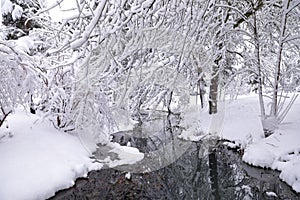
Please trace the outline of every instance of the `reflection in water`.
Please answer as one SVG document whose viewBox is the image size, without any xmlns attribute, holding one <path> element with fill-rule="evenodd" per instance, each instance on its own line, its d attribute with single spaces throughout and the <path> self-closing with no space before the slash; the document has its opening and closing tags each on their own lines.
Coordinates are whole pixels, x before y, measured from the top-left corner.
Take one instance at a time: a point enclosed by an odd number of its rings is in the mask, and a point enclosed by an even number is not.
<svg viewBox="0 0 300 200">
<path fill-rule="evenodd" d="M 219 190 L 218 179 L 218 165 L 216 155 L 216 149 L 211 149 L 210 148 L 208 157 L 209 157 L 208 161 L 209 165 L 209 172 L 211 180 L 211 187 L 213 195 L 216 200 L 219 200 L 220 198 Z"/>
<path fill-rule="evenodd" d="M 150 122 L 140 127 L 132 133 L 132 144 L 146 153 L 157 152 L 156 156 L 161 159 L 156 160 L 149 157 L 132 167 L 134 171 L 151 168 L 157 170 L 144 173 L 133 173 L 129 181 L 125 178 L 125 174 L 122 170 L 129 170 L 128 166 L 123 166 L 116 169 L 103 169 L 99 171 L 94 171 L 90 173 L 87 179 L 78 179 L 75 186 L 69 189 L 58 192 L 52 199 L 168 199 L 172 200 L 177 199 L 241 199 L 245 200 L 250 199 L 300 199 L 300 195 L 295 193 L 285 184 L 279 180 L 276 172 L 252 167 L 241 162 L 240 155 L 227 149 L 219 143 L 214 146 L 217 142 L 215 140 L 208 145 L 207 141 L 199 142 L 187 142 L 181 141 L 181 146 L 174 142 L 180 132 L 180 127 L 174 123 L 175 119 L 170 120 L 170 117 L 164 120 Z M 181 148 L 182 145 L 187 147 L 182 156 L 163 168 L 157 168 L 156 165 L 164 160 L 177 153 L 177 148 Z M 168 153 L 159 150 L 170 143 L 174 145 Z M 146 138 L 140 137 L 147 131 L 153 131 L 153 134 Z M 266 192 L 275 192 L 278 197 L 269 197 Z M 207 148 L 208 154 L 204 154 L 205 150 Z M 161 123 L 162 128 L 157 127 Z"/>
</svg>

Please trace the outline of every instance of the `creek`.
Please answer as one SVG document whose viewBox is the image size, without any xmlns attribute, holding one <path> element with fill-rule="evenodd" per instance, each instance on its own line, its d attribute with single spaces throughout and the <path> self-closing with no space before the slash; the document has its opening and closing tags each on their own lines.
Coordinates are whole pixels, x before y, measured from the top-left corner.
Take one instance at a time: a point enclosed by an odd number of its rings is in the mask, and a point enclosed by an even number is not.
<svg viewBox="0 0 300 200">
<path fill-rule="evenodd" d="M 59 191 L 50 200 L 71 199 L 85 200 L 120 199 L 168 199 L 172 200 L 181 199 L 209 199 L 229 199 L 239 199 L 243 200 L 254 199 L 260 200 L 265 199 L 288 199 L 295 200 L 300 199 L 300 194 L 295 193 L 290 187 L 279 179 L 279 173 L 275 171 L 250 166 L 242 162 L 241 155 L 238 151 L 231 150 L 224 146 L 222 141 L 213 141 L 205 140 L 197 142 L 182 141 L 176 137 L 182 132 L 179 125 L 180 117 L 176 116 L 168 116 L 154 120 L 148 121 L 137 127 L 131 131 L 114 133 L 114 141 L 123 145 L 130 144 L 145 153 L 145 158 L 141 161 L 133 165 L 125 165 L 114 168 L 104 168 L 98 171 L 93 171 L 89 173 L 87 178 L 80 178 L 76 180 L 76 184 L 71 188 Z M 129 177 L 128 171 L 131 172 Z"/>
</svg>

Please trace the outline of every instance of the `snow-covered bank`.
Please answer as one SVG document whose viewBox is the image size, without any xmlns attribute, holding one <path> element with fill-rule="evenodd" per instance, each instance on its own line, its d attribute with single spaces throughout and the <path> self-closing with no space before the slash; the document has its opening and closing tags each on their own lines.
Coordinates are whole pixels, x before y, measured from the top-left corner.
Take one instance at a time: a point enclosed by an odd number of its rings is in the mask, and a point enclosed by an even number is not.
<svg viewBox="0 0 300 200">
<path fill-rule="evenodd" d="M 212 136 L 206 134 L 213 130 L 218 130 L 217 134 L 222 139 L 232 141 L 223 143 L 233 148 L 239 147 L 244 149 L 243 161 L 254 166 L 265 167 L 278 170 L 280 171 L 280 178 L 291 186 L 295 191 L 300 192 L 300 133 L 299 129 L 300 121 L 300 98 L 297 99 L 285 119 L 274 134 L 265 139 L 262 126 L 260 119 L 260 111 L 258 97 L 257 93 L 244 96 L 240 96 L 237 100 L 226 100 L 219 112 L 218 116 L 214 118 L 208 114 L 207 108 L 200 109 L 198 105 L 194 105 L 184 113 L 182 126 L 186 128 L 179 137 L 183 139 L 196 141 L 205 139 Z M 194 120 L 200 117 L 200 121 Z M 222 127 L 211 127 L 216 125 Z"/>
<path fill-rule="evenodd" d="M 44 199 L 54 195 L 57 190 L 63 189 L 74 185 L 74 180 L 78 177 L 86 176 L 89 170 L 100 169 L 102 165 L 93 163 L 85 149 L 81 145 L 80 141 L 77 137 L 62 133 L 51 127 L 48 122 L 40 122 L 36 116 L 22 112 L 18 112 L 8 118 L 8 122 L 9 130 L 4 130 L 7 128 L 1 128 L 0 133 L 5 133 L 5 131 L 10 131 L 13 136 L 4 138 L 0 141 L 0 195 L 0 199 L 4 200 L 15 199 L 13 200 L 24 199 Z"/>
<path fill-rule="evenodd" d="M 226 140 L 234 141 L 237 146 L 245 146 L 249 143 L 253 141 L 261 140 L 263 137 L 263 132 L 262 127 L 259 116 L 260 115 L 259 110 L 258 97 L 254 94 L 250 96 L 241 96 L 236 100 L 228 100 L 219 103 L 219 113 L 214 115 L 209 115 L 208 110 L 208 105 L 201 109 L 195 98 L 191 98 L 191 102 L 192 106 L 183 113 L 183 121 L 181 124 L 185 129 L 179 137 L 186 140 L 198 141 L 206 137 L 206 134 L 216 130 L 216 134 L 220 137 Z"/>
<path fill-rule="evenodd" d="M 262 127 L 259 116 L 259 105 L 257 96 L 247 96 L 230 103 L 226 103 L 226 107 L 225 118 L 221 135 L 225 139 L 231 140 L 245 148 L 245 152 L 243 156 L 243 161 L 252 165 L 274 169 L 280 170 L 280 178 L 289 184 L 295 191 L 300 192 L 300 134 L 299 130 L 300 120 L 300 98 L 297 99 L 286 118 L 273 135 L 266 138 L 263 137 Z"/>
<path fill-rule="evenodd" d="M 3 127 L 0 128 L 0 153 L 0 200 L 23 200 L 44 199 L 53 196 L 56 191 L 72 186 L 76 178 L 86 176 L 89 171 L 94 170 L 101 169 L 102 164 L 93 161 L 89 158 L 89 154 L 84 147 L 78 137 L 60 132 L 52 127 L 48 121 L 41 122 L 37 116 L 18 111 L 7 119 L 9 128 Z M 142 153 L 135 152 L 137 156 L 129 160 L 117 145 L 114 145 L 116 148 L 115 152 L 125 157 L 125 161 L 121 156 L 119 163 L 133 162 L 142 159 Z M 135 150 L 133 147 L 131 153 Z M 114 165 L 118 161 L 114 161 Z"/>
<path fill-rule="evenodd" d="M 264 136 L 263 135 L 263 130 L 262 125 L 259 118 L 260 114 L 260 110 L 258 100 L 258 96 L 254 94 L 255 95 L 243 96 L 236 100 L 228 101 L 226 102 L 225 111 L 225 118 L 223 124 L 222 132 L 220 133 L 222 138 L 229 140 L 234 141 L 243 147 L 245 147 L 250 143 L 261 140 Z"/>
<path fill-rule="evenodd" d="M 299 129 L 300 121 L 300 99 L 298 98 L 286 118 L 273 135 L 256 142 L 254 142 L 247 148 L 243 157 L 243 160 L 248 163 L 256 166 L 267 167 L 281 171 L 280 178 L 289 184 L 295 191 L 300 192 L 300 133 Z"/>
</svg>

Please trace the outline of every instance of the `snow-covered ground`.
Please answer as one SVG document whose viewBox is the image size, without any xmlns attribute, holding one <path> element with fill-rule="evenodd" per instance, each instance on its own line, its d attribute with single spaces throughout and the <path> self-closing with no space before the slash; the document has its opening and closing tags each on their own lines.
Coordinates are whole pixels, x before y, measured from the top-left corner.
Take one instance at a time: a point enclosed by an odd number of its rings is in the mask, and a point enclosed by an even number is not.
<svg viewBox="0 0 300 200">
<path fill-rule="evenodd" d="M 15 114 L 8 117 L 8 128 L 5 126 L 0 128 L 0 163 L 0 200 L 23 200 L 44 199 L 53 196 L 56 191 L 72 186 L 76 177 L 85 177 L 89 171 L 94 170 L 101 169 L 102 164 L 93 161 L 89 158 L 90 154 L 86 149 L 77 136 L 73 136 L 59 131 L 52 127 L 48 120 L 42 121 L 35 115 L 28 114 L 23 111 L 17 111 Z M 113 152 L 118 154 L 120 160 L 115 160 L 107 164 L 115 166 L 119 164 L 133 163 L 142 159 L 143 155 L 137 149 L 129 147 L 121 147 L 117 144 L 110 144 Z"/>
<path fill-rule="evenodd" d="M 266 167 L 277 170 L 281 171 L 280 178 L 289 184 L 295 191 L 300 192 L 300 133 L 299 129 L 300 125 L 300 98 L 298 98 L 289 113 L 284 120 L 275 133 L 268 137 L 260 140 L 257 140 L 247 146 L 243 158 L 244 161 L 255 166 Z M 244 129 L 252 129 L 251 125 L 246 126 L 246 123 Z"/>
<path fill-rule="evenodd" d="M 256 96 L 247 96 L 239 99 L 233 102 L 227 102 L 226 107 L 225 118 L 221 134 L 223 138 L 234 141 L 245 148 L 243 159 L 246 163 L 261 167 L 265 167 L 278 170 L 280 171 L 280 178 L 289 184 L 295 191 L 300 192 L 300 133 L 299 129 L 300 123 L 300 98 L 298 98 L 283 122 L 275 132 L 275 133 L 265 139 L 263 135 L 262 127 L 259 116 L 259 108 L 258 97 Z"/>
</svg>

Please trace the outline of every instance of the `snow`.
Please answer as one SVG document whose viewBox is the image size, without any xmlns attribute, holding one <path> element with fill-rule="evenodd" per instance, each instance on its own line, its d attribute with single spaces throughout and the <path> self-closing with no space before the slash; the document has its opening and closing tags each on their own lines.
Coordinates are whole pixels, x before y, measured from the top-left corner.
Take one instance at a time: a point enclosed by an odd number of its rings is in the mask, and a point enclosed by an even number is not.
<svg viewBox="0 0 300 200">
<path fill-rule="evenodd" d="M 246 148 L 243 156 L 243 160 L 248 163 L 252 164 L 256 166 L 263 167 L 267 167 L 271 166 L 275 159 L 275 154 L 271 152 L 268 148 L 262 145 L 251 145 L 247 148 Z"/>
<path fill-rule="evenodd" d="M 108 143 L 109 148 L 109 152 L 117 154 L 117 159 L 112 160 L 108 157 L 104 158 L 105 162 L 94 162 L 89 157 L 91 156 L 77 136 L 63 133 L 53 128 L 47 120 L 41 121 L 39 115 L 32 115 L 18 109 L 15 114 L 9 116 L 5 125 L 0 128 L 0 160 L 1 164 L 0 171 L 0 199 L 6 200 L 13 199 L 44 199 L 53 196 L 56 191 L 72 186 L 76 178 L 87 176 L 87 173 L 92 170 L 101 169 L 103 163 L 110 167 L 127 164 L 133 164 L 143 159 L 144 155 L 134 148 L 126 146 L 121 146 L 116 143 Z M 300 99 L 297 99 L 290 112 L 274 134 L 266 138 L 263 137 L 263 133 L 259 116 L 258 99 L 256 95 L 250 95 L 239 98 L 234 101 L 227 100 L 225 104 L 224 117 L 218 118 L 219 123 L 223 123 L 218 136 L 229 141 L 225 143 L 233 148 L 239 146 L 245 149 L 243 157 L 243 161 L 252 165 L 279 170 L 281 179 L 291 186 L 295 191 L 300 192 L 300 156 L 300 145 L 299 132 L 298 128 L 300 121 L 299 113 L 300 109 Z M 207 114 L 207 107 L 201 109 L 194 104 L 184 112 L 182 125 L 186 128 L 180 137 L 183 139 L 194 140 L 200 140 L 207 136 L 210 137 L 207 133 L 210 129 L 212 117 Z M 274 195 L 271 191 L 267 195 L 272 196 Z M 200 117 L 201 121 L 194 120 Z M 130 177 L 130 172 L 126 176 Z"/>
<path fill-rule="evenodd" d="M 4 15 L 8 14 L 9 13 L 13 10 L 13 5 L 11 1 L 9 0 L 1 0 L 1 14 Z"/>
<path fill-rule="evenodd" d="M 1 164 L 0 177 L 1 181 L 0 186 L 0 199 L 6 200 L 11 199 L 43 199 L 52 196 L 58 190 L 72 186 L 76 178 L 80 176 L 86 176 L 88 171 L 101 168 L 101 164 L 93 164 L 86 151 L 81 146 L 81 144 L 77 137 L 61 133 L 53 128 L 46 122 L 38 121 L 38 117 L 18 111 L 15 115 L 10 116 L 8 126 L 10 130 L 14 134 L 13 137 L 6 137 L 0 140 L 0 160 Z"/>
<path fill-rule="evenodd" d="M 23 14 L 23 10 L 21 6 L 17 5 L 16 6 L 15 4 L 14 9 L 12 12 L 12 17 L 14 21 L 20 18 L 21 18 L 22 14 Z"/>
<path fill-rule="evenodd" d="M 89 171 L 101 169 L 103 165 L 90 159 L 90 154 L 82 144 L 78 136 L 72 135 L 58 131 L 47 120 L 41 121 L 37 115 L 33 115 L 17 109 L 16 113 L 8 117 L 5 125 L 0 128 L 0 187 L 0 200 L 8 200 L 45 199 L 54 195 L 56 191 L 70 187 L 74 184 L 75 179 L 79 177 L 86 177 Z M 122 147 L 117 144 L 111 143 L 112 152 L 117 153 L 119 159 L 115 160 L 108 164 L 112 166 L 116 166 L 120 164 L 131 164 L 138 161 L 143 158 L 143 154 L 136 149 L 131 147 Z"/>
<path fill-rule="evenodd" d="M 138 149 L 126 146 L 121 146 L 120 144 L 116 143 L 111 143 L 107 145 L 113 148 L 113 149 L 109 151 L 118 154 L 119 160 L 114 160 L 109 163 L 109 167 L 115 167 L 119 165 L 129 164 L 133 164 L 143 159 L 144 158 L 144 154 L 139 152 L 139 150 Z"/>
<path fill-rule="evenodd" d="M 224 113 L 223 112 L 219 115 L 216 116 L 218 117 L 212 117 L 212 116 L 208 114 L 208 105 L 205 105 L 203 109 L 199 105 L 200 100 L 198 96 L 192 96 L 190 99 L 190 106 L 182 112 L 182 118 L 183 118 L 181 123 L 180 126 L 184 127 L 182 133 L 178 136 L 180 139 L 194 141 L 198 141 L 204 139 L 205 139 L 209 136 L 210 136 L 211 131 L 216 132 L 220 131 L 218 127 L 218 131 L 212 127 L 215 127 L 217 123 L 213 122 L 219 120 L 220 115 L 221 117 L 221 122 Z M 215 133 L 215 135 L 219 136 L 219 133 Z"/>
<path fill-rule="evenodd" d="M 205 132 L 201 129 L 205 129 L 204 123 L 199 122 L 199 117 L 201 120 L 201 114 L 206 112 L 201 112 L 201 109 L 197 106 L 195 104 L 191 106 L 183 112 L 183 118 L 181 124 L 182 127 L 184 127 L 184 129 L 183 131 L 178 137 L 185 140 L 198 141 L 205 137 L 202 133 Z M 206 127 L 208 126 L 207 124 Z M 197 134 L 194 133 L 199 133 Z"/>
<path fill-rule="evenodd" d="M 239 147 L 244 149 L 243 161 L 254 166 L 269 168 L 280 171 L 280 178 L 292 187 L 295 191 L 300 192 L 300 134 L 299 130 L 300 118 L 300 98 L 297 98 L 290 111 L 283 122 L 278 127 L 274 134 L 266 138 L 264 136 L 263 130 L 260 118 L 260 111 L 258 98 L 258 94 L 248 94 L 250 95 L 241 96 L 236 100 L 226 100 L 224 108 L 221 112 L 224 112 L 224 118 L 220 117 L 216 120 L 220 126 L 218 136 L 227 141 L 223 143 L 231 148 L 235 148 Z M 182 125 L 185 129 L 179 138 L 192 141 L 205 140 L 212 136 L 209 135 L 214 118 L 209 115 L 206 107 L 202 110 L 198 107 L 194 105 L 184 112 Z M 200 117 L 200 122 L 193 120 Z"/>
<path fill-rule="evenodd" d="M 83 37 L 71 43 L 71 48 L 74 49 L 75 49 L 83 45 L 84 41 L 85 43 L 86 41 L 91 34 L 93 30 L 98 22 L 102 14 L 102 12 L 107 2 L 106 0 L 102 0 L 99 4 L 95 10 L 95 15 L 91 21 L 90 22 L 88 26 L 86 26 L 85 31 L 81 34 L 82 36 Z"/>
<path fill-rule="evenodd" d="M 125 174 L 125 178 L 129 180 L 131 179 L 131 173 L 129 172 Z"/>
<path fill-rule="evenodd" d="M 227 146 L 232 149 L 239 148 L 240 146 L 238 143 L 230 142 L 227 141 L 222 143 L 226 146 Z"/>
<path fill-rule="evenodd" d="M 28 36 L 22 36 L 24 37 L 20 37 L 17 41 L 16 39 L 16 46 L 18 50 L 28 53 L 30 52 L 30 48 L 31 50 L 34 46 L 34 42 L 32 38 Z"/>
<path fill-rule="evenodd" d="M 265 193 L 267 194 L 265 195 L 272 197 L 278 197 L 276 193 L 271 191 L 269 191 Z"/>
<path fill-rule="evenodd" d="M 280 175 L 280 178 L 290 185 L 291 185 L 294 190 L 298 192 L 300 192 L 300 169 L 299 171 L 300 163 L 300 157 L 298 154 L 298 156 L 288 162 L 284 168 L 283 167 L 282 171 Z"/>
<path fill-rule="evenodd" d="M 263 131 L 259 116 L 259 108 L 258 99 L 257 95 L 253 94 L 246 96 L 240 96 L 238 100 L 234 101 L 228 100 L 219 103 L 219 114 L 211 115 L 208 114 L 208 105 L 205 105 L 203 109 L 200 108 L 199 105 L 200 100 L 193 97 L 190 101 L 192 105 L 183 114 L 183 121 L 181 124 L 185 129 L 179 137 L 183 139 L 195 141 L 201 139 L 207 135 L 207 133 L 215 132 L 213 134 L 226 140 L 234 141 L 234 146 L 245 146 L 253 141 L 261 140 L 263 136 Z"/>
<path fill-rule="evenodd" d="M 299 114 L 300 110 L 300 99 L 298 98 L 283 122 L 279 126 L 275 133 L 266 138 L 263 137 L 262 126 L 260 121 L 258 97 L 255 95 L 249 95 L 240 98 L 231 103 L 227 102 L 226 105 L 226 111 L 222 134 L 221 132 L 222 138 L 232 141 L 236 144 L 239 143 L 241 147 L 245 149 L 243 159 L 247 163 L 256 166 L 269 168 L 280 171 L 280 178 L 292 187 L 295 191 L 300 192 L 300 165 L 300 135 L 299 130 L 300 118 Z"/>
<path fill-rule="evenodd" d="M 300 137 L 299 128 L 300 118 L 299 114 L 300 108 L 300 99 L 298 98 L 292 108 L 283 122 L 275 132 L 275 133 L 268 137 L 260 140 L 250 145 L 245 151 L 243 158 L 244 161 L 250 164 L 257 166 L 266 167 L 277 170 L 281 171 L 280 178 L 292 187 L 295 191 L 300 192 L 300 169 L 300 148 Z"/>
<path fill-rule="evenodd" d="M 131 119 L 131 118 L 127 112 L 125 110 L 121 109 L 116 109 L 112 111 L 112 114 L 116 124 L 117 130 L 115 130 L 115 132 L 124 131 L 128 131 L 133 130 L 133 129 L 138 122 Z"/>
</svg>

